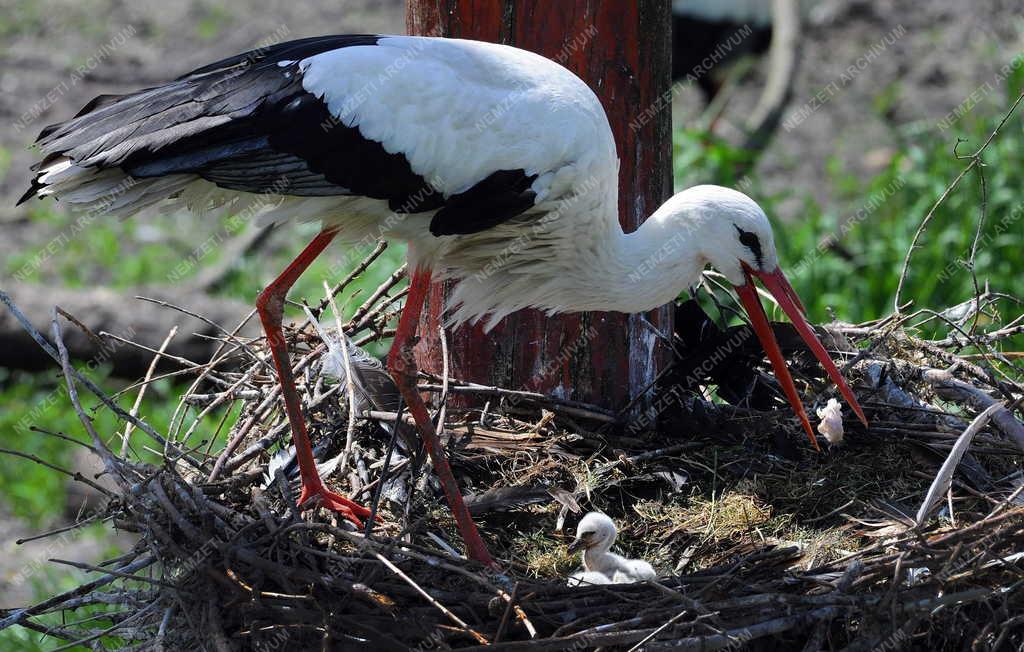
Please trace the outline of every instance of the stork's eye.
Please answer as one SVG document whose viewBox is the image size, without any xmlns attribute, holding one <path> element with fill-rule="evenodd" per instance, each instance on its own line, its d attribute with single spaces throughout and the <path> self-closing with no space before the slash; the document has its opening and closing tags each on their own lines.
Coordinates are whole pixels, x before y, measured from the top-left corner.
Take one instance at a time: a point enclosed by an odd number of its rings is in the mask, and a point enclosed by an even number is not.
<svg viewBox="0 0 1024 652">
<path fill-rule="evenodd" d="M 763 263 L 763 254 L 761 244 L 756 234 L 742 229 L 736 225 L 736 228 L 739 233 L 739 241 L 753 253 L 759 268 Z"/>
<path fill-rule="evenodd" d="M 751 232 L 740 229 L 739 232 L 739 241 L 744 247 L 748 247 L 752 249 L 761 249 L 761 241 L 758 240 L 758 236 Z"/>
</svg>

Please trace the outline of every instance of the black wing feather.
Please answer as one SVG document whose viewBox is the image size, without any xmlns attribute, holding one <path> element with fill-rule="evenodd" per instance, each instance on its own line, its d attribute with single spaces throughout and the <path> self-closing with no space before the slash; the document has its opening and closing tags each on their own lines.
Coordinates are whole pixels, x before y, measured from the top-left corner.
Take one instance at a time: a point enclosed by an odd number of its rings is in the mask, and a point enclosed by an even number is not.
<svg viewBox="0 0 1024 652">
<path fill-rule="evenodd" d="M 269 62 L 275 63 L 288 60 L 295 61 L 340 48 L 361 45 L 376 45 L 381 36 L 366 34 L 352 34 L 350 35 L 332 35 L 304 38 L 270 45 L 245 52 L 214 62 L 193 70 L 178 78 L 180 80 L 258 63 Z"/>
<path fill-rule="evenodd" d="M 522 213 L 534 205 L 536 194 L 529 188 L 538 175 L 527 175 L 523 169 L 513 170 L 501 170 L 493 173 L 464 192 L 450 196 L 442 208 L 431 219 L 430 232 L 436 236 L 477 233 L 486 230 Z"/>
<path fill-rule="evenodd" d="M 375 45 L 380 37 L 371 35 L 339 35 L 308 38 L 259 48 L 200 67 L 168 83 L 125 95 L 106 95 L 95 98 L 71 120 L 44 128 L 37 141 L 51 161 L 65 157 L 82 167 L 117 168 L 138 179 L 177 174 L 194 174 L 227 189 L 247 192 L 311 196 L 354 195 L 386 200 L 395 212 L 414 213 L 440 209 L 430 224 L 434 236 L 477 233 L 522 213 L 533 205 L 536 197 L 529 187 L 536 177 L 521 170 L 497 170 L 466 191 L 446 198 L 413 170 L 402 152 L 387 153 L 382 144 L 364 137 L 357 126 L 345 126 L 331 114 L 325 102 L 303 89 L 298 60 L 343 47 Z M 36 181 L 25 197 L 31 197 L 40 187 Z"/>
</svg>

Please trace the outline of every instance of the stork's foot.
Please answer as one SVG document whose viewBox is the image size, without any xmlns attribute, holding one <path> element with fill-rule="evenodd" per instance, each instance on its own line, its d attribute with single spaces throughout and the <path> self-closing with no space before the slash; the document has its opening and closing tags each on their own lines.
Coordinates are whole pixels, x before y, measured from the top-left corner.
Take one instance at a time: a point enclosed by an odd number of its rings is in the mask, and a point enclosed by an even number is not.
<svg viewBox="0 0 1024 652">
<path fill-rule="evenodd" d="M 327 489 L 323 484 L 311 485 L 303 484 L 302 492 L 297 505 L 301 508 L 306 508 L 318 506 L 322 506 L 342 516 L 361 528 L 363 524 L 361 519 L 370 516 L 370 510 L 343 496 Z"/>
</svg>

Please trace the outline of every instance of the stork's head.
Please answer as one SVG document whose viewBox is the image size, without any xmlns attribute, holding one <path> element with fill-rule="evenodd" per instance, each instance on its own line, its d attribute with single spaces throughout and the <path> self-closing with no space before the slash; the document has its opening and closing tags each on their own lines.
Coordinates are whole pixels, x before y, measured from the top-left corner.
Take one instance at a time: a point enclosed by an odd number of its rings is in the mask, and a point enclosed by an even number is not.
<svg viewBox="0 0 1024 652">
<path fill-rule="evenodd" d="M 662 220 L 675 222 L 672 227 L 683 230 L 687 239 L 694 242 L 699 266 L 709 264 L 726 277 L 733 285 L 767 354 L 782 388 L 813 444 L 817 448 L 816 439 L 758 296 L 753 280 L 758 278 L 790 319 L 796 329 L 862 422 L 867 422 L 857 400 L 806 320 L 805 308 L 780 267 L 770 222 L 759 205 L 744 194 L 724 187 L 705 185 L 691 188 L 676 194 L 659 211 Z"/>
<path fill-rule="evenodd" d="M 576 537 L 567 550 L 571 553 L 581 550 L 589 550 L 594 549 L 601 552 L 607 551 L 615 541 L 617 534 L 617 529 L 611 518 L 601 512 L 590 512 L 581 519 L 576 530 Z"/>
<path fill-rule="evenodd" d="M 746 283 L 745 267 L 754 272 L 769 272 L 778 268 L 778 258 L 770 222 L 760 206 L 743 193 L 719 186 L 703 185 L 693 187 L 678 193 L 666 203 L 676 217 L 675 229 L 683 229 L 685 237 L 695 241 L 700 264 L 709 264 L 735 285 Z"/>
</svg>

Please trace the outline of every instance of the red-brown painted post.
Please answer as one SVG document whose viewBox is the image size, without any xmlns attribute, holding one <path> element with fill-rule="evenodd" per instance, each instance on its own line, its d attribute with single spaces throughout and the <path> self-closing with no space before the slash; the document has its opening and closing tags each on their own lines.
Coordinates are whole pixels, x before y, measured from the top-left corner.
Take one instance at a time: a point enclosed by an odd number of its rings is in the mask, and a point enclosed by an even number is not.
<svg viewBox="0 0 1024 652">
<path fill-rule="evenodd" d="M 609 117 L 620 157 L 620 221 L 625 231 L 632 231 L 671 194 L 671 112 L 665 101 L 670 82 L 670 17 L 669 0 L 408 0 L 407 29 L 410 34 L 467 38 L 507 44 L 534 51 L 557 61 L 581 77 L 597 93 Z M 554 394 L 563 398 L 589 402 L 611 409 L 621 408 L 651 383 L 668 358 L 667 348 L 651 328 L 671 332 L 671 311 L 663 307 L 644 316 L 613 313 L 568 314 L 551 318 L 531 309 L 510 315 L 486 335 L 480 327 L 464 326 L 448 334 L 451 376 L 488 385 Z M 419 329 L 422 340 L 415 352 L 421 369 L 440 373 L 441 358 L 438 330 L 446 288 L 439 284 L 433 287 Z"/>
</svg>

